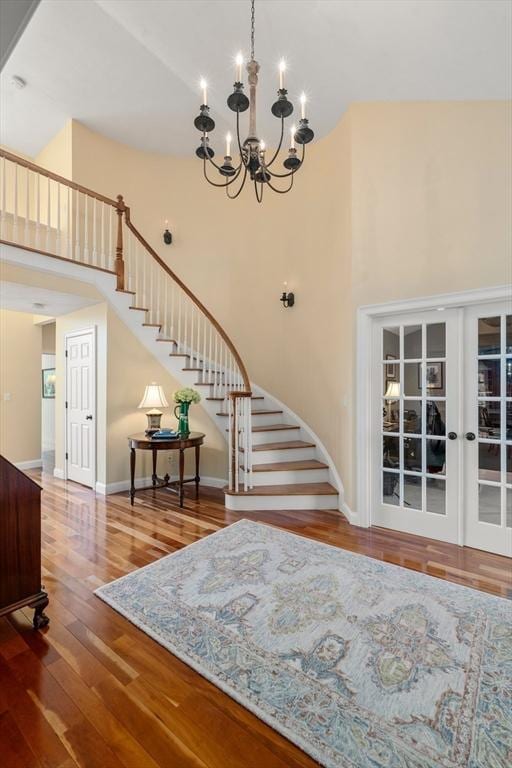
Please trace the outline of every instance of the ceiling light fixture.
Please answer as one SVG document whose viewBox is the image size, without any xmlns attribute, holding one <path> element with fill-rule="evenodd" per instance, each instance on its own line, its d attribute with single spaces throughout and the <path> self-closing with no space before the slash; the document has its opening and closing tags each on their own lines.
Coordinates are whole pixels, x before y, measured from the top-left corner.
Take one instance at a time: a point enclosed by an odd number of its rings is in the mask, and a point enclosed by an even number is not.
<svg viewBox="0 0 512 768">
<path fill-rule="evenodd" d="M 288 192 L 293 187 L 294 174 L 303 164 L 305 153 L 305 145 L 314 139 L 314 133 L 310 127 L 306 115 L 306 94 L 300 96 L 301 116 L 298 129 L 293 125 L 290 131 L 290 145 L 283 163 L 286 173 L 278 173 L 270 169 L 277 159 L 283 143 L 285 118 L 293 114 L 294 106 L 288 99 L 288 93 L 284 86 L 284 80 L 286 65 L 283 59 L 279 62 L 279 88 L 277 92 L 278 97 L 271 108 L 272 114 L 281 120 L 281 135 L 276 151 L 267 162 L 265 143 L 258 138 L 256 126 L 256 95 L 260 65 L 254 58 L 255 18 L 254 0 L 251 0 L 251 58 L 247 65 L 249 88 L 249 98 L 245 95 L 242 80 L 243 55 L 239 53 L 236 58 L 236 80 L 233 93 L 227 99 L 228 106 L 236 115 L 236 136 L 235 141 L 239 154 L 238 164 L 234 167 L 231 152 L 232 136 L 229 132 L 226 137 L 226 151 L 222 166 L 214 161 L 215 152 L 209 145 L 209 134 L 215 129 L 215 122 L 209 115 L 210 109 L 207 102 L 207 83 L 203 78 L 200 84 L 203 102 L 200 108 L 200 114 L 195 118 L 194 125 L 202 133 L 201 144 L 196 151 L 196 155 L 203 160 L 203 172 L 206 179 L 212 186 L 225 188 L 228 197 L 233 200 L 241 193 L 248 176 L 253 182 L 257 200 L 261 204 L 265 185 L 282 194 Z M 240 114 L 249 108 L 249 133 L 243 144 L 240 136 Z M 221 183 L 213 181 L 208 177 L 207 167 L 210 163 L 220 175 L 225 177 L 226 181 Z M 287 187 L 280 188 L 272 183 L 274 179 L 289 179 Z M 296 143 L 302 146 L 301 158 L 297 156 Z M 238 189 L 233 194 L 230 187 L 238 181 Z"/>
<path fill-rule="evenodd" d="M 22 89 L 26 87 L 26 82 L 22 77 L 15 75 L 13 75 L 11 79 L 11 84 L 18 89 Z"/>
</svg>

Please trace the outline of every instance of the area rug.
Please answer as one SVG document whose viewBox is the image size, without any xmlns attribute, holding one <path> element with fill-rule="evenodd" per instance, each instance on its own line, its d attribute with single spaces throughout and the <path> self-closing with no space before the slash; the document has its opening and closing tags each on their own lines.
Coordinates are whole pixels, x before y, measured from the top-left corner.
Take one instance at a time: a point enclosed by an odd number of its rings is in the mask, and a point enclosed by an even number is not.
<svg viewBox="0 0 512 768">
<path fill-rule="evenodd" d="M 97 595 L 194 669 L 328 768 L 509 768 L 512 764 L 512 602 L 253 522 L 244 520 L 96 590 Z"/>
</svg>

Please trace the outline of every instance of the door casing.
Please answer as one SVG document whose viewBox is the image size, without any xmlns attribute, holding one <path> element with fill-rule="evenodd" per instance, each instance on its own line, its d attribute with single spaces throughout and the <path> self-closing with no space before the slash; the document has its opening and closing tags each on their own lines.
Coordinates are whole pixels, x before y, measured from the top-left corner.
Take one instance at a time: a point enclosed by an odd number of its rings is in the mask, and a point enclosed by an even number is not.
<svg viewBox="0 0 512 768">
<path fill-rule="evenodd" d="M 64 336 L 64 397 L 62 403 L 64 414 L 64 450 L 65 454 L 64 463 L 64 480 L 68 480 L 68 436 L 68 411 L 66 407 L 66 401 L 68 390 L 68 365 L 66 353 L 68 346 L 68 340 L 86 334 L 92 334 L 93 355 L 94 365 L 94 379 L 92 389 L 92 404 L 91 411 L 93 416 L 94 436 L 91 447 L 92 486 L 93 491 L 96 487 L 97 469 L 96 465 L 97 447 L 97 358 L 96 349 L 97 351 L 97 329 L 94 324 L 93 326 L 79 329 L 74 331 L 67 332 Z"/>
</svg>

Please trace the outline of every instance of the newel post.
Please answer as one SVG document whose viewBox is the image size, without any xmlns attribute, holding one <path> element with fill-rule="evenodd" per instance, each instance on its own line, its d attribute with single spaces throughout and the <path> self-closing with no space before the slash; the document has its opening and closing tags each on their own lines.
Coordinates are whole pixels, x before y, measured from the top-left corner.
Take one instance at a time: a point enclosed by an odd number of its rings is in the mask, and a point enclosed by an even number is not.
<svg viewBox="0 0 512 768">
<path fill-rule="evenodd" d="M 118 223 L 116 248 L 115 269 L 117 280 L 117 290 L 124 290 L 124 271 L 123 248 L 123 241 L 122 220 L 123 214 L 126 209 L 122 195 L 117 195 L 117 207 Z"/>
</svg>

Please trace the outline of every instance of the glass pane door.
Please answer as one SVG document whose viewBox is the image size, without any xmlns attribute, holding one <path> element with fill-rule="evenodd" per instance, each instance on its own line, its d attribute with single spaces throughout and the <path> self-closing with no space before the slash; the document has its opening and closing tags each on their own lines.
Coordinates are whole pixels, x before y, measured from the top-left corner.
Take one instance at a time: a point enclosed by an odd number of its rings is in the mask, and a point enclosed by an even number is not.
<svg viewBox="0 0 512 768">
<path fill-rule="evenodd" d="M 506 555 L 512 555 L 512 306 L 503 303 L 467 309 L 465 322 L 467 359 L 466 366 L 467 397 L 464 440 L 465 444 L 466 505 L 465 534 L 464 538 L 467 545 Z"/>
<path fill-rule="evenodd" d="M 458 422 L 457 390 L 458 386 L 457 321 L 457 312 L 452 310 L 391 318 L 378 325 L 374 339 L 374 349 L 378 350 L 374 376 L 379 395 L 373 399 L 379 405 L 374 417 L 376 427 L 374 442 L 379 446 L 374 464 L 379 472 L 372 524 L 395 528 L 420 535 L 451 541 L 457 541 L 457 492 L 458 450 L 456 439 Z"/>
</svg>

